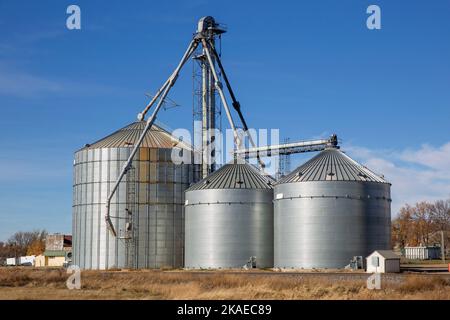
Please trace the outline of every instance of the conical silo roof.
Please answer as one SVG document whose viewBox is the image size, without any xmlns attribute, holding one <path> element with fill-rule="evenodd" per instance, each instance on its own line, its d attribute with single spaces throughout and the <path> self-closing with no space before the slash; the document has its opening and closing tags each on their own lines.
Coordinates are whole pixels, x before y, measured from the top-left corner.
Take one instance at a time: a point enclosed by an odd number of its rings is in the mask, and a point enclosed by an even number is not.
<svg viewBox="0 0 450 320">
<path fill-rule="evenodd" d="M 205 178 L 190 187 L 186 191 L 202 190 L 209 189 L 272 189 L 272 182 L 257 169 L 253 166 L 247 163 L 230 163 L 225 165 Z"/>
<path fill-rule="evenodd" d="M 323 151 L 296 169 L 288 175 L 280 179 L 277 184 L 314 181 L 354 181 L 369 182 L 388 183 L 384 178 L 376 174 L 364 166 L 354 160 L 338 149 L 334 148 L 330 148 Z"/>
<path fill-rule="evenodd" d="M 146 125 L 146 121 L 138 121 L 128 125 L 101 139 L 91 144 L 87 144 L 83 149 L 109 148 L 132 147 L 136 144 L 140 136 Z M 165 130 L 154 124 L 150 130 L 147 133 L 141 145 L 142 148 L 172 148 L 176 146 L 186 149 L 192 149 L 189 145 L 180 141 Z"/>
</svg>

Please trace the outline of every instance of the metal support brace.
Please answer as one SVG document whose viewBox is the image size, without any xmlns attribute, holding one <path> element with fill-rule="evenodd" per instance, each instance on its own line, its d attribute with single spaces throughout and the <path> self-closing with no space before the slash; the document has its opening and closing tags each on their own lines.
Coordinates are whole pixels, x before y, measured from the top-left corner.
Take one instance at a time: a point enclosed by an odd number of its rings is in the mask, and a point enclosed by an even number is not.
<svg viewBox="0 0 450 320">
<path fill-rule="evenodd" d="M 232 104 L 238 115 L 240 119 L 244 129 L 244 131 L 247 136 L 252 147 L 255 148 L 257 147 L 252 137 L 248 131 L 249 129 L 242 113 L 239 101 L 237 101 L 223 66 L 220 58 L 211 42 L 210 43 L 211 50 L 217 62 L 220 69 L 227 88 L 232 100 Z M 264 169 L 265 165 L 258 152 L 257 159 L 260 169 Z"/>
<path fill-rule="evenodd" d="M 327 148 L 335 148 L 339 149 L 337 136 L 334 134 L 328 139 L 322 139 L 306 141 L 302 141 L 275 145 L 262 146 L 254 148 L 244 149 L 238 150 L 234 153 L 239 156 L 252 157 L 257 157 L 259 153 L 264 153 L 270 156 L 277 155 L 289 155 L 289 154 L 324 150 Z"/>
<path fill-rule="evenodd" d="M 117 190 L 120 183 L 124 175 L 125 175 L 129 168 L 135 155 L 137 152 L 145 136 L 152 126 L 156 118 L 156 116 L 162 105 L 164 100 L 171 88 L 175 83 L 179 73 L 181 69 L 185 63 L 190 57 L 195 50 L 198 45 L 198 41 L 194 39 L 190 42 L 189 46 L 175 70 L 166 82 L 161 88 L 158 93 L 152 101 L 157 99 L 158 96 L 161 95 L 160 99 L 157 105 L 150 118 L 147 120 L 146 125 L 132 151 L 126 162 L 123 167 L 107 199 L 106 208 L 105 220 L 108 228 L 115 237 L 117 234 L 111 219 L 110 214 L 110 206 L 112 198 Z M 143 111 L 147 112 L 150 107 L 153 103 L 151 102 L 148 107 Z"/>
<path fill-rule="evenodd" d="M 233 119 L 231 115 L 230 109 L 226 100 L 225 97 L 222 86 L 214 66 L 211 56 L 210 50 L 207 41 L 204 39 L 202 39 L 202 44 L 205 50 L 208 61 L 210 65 L 210 67 L 214 77 L 216 89 L 218 90 L 221 100 L 225 108 L 227 117 L 230 123 L 230 125 L 233 131 L 235 143 L 237 149 L 241 149 L 241 141 L 236 130 L 236 128 Z"/>
<path fill-rule="evenodd" d="M 153 104 L 154 104 L 161 94 L 169 84 L 170 79 L 170 77 L 158 91 L 149 103 L 144 109 L 141 113 L 139 113 L 137 117 L 139 121 L 143 121 L 144 120 L 147 113 Z"/>
</svg>

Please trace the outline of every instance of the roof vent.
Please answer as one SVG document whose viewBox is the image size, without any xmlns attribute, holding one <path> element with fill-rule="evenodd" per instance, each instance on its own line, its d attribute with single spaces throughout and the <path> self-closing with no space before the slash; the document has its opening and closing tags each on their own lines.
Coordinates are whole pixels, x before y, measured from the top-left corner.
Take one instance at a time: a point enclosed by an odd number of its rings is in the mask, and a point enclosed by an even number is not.
<svg viewBox="0 0 450 320">
<path fill-rule="evenodd" d="M 328 176 L 332 176 L 331 177 L 335 175 L 335 173 L 331 172 L 330 173 L 329 171 Z"/>
<path fill-rule="evenodd" d="M 208 180 L 206 180 L 202 183 L 205 185 L 209 184 L 211 182 Z"/>
</svg>

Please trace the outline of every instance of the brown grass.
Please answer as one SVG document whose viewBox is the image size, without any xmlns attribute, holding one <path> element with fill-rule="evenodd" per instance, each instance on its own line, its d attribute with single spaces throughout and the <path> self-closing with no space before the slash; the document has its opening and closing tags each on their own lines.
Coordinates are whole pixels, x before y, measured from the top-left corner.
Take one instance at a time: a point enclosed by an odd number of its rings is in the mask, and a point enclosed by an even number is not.
<svg viewBox="0 0 450 320">
<path fill-rule="evenodd" d="M 255 274 L 220 272 L 197 273 L 187 272 L 169 272 L 154 270 L 122 272 L 118 271 L 84 271 L 81 276 L 82 290 L 68 290 L 65 284 L 68 274 L 62 269 L 4 268 L 0 270 L 0 299 L 450 299 L 450 278 L 445 276 L 407 275 L 399 275 L 389 280 L 383 280 L 381 290 L 367 290 L 365 278 L 348 276 L 340 278 L 310 274 L 306 276 L 299 274 L 294 276 L 275 273 L 262 272 Z"/>
</svg>

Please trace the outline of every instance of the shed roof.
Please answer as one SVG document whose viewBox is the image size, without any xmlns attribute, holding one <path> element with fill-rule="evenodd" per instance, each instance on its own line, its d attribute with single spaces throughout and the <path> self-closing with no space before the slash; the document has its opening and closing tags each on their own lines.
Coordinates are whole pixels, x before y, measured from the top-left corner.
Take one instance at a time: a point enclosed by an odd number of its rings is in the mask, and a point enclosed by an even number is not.
<svg viewBox="0 0 450 320">
<path fill-rule="evenodd" d="M 370 255 L 374 255 L 372 254 L 377 253 L 383 257 L 387 260 L 398 259 L 400 259 L 400 256 L 395 253 L 394 251 L 390 250 L 376 250 Z"/>
<path fill-rule="evenodd" d="M 65 257 L 66 252 L 62 250 L 46 250 L 43 255 L 45 256 L 52 257 Z"/>
</svg>

